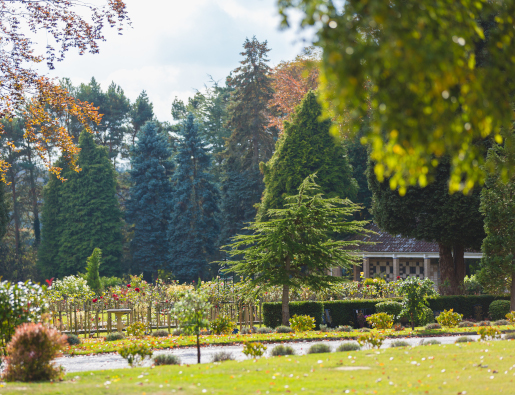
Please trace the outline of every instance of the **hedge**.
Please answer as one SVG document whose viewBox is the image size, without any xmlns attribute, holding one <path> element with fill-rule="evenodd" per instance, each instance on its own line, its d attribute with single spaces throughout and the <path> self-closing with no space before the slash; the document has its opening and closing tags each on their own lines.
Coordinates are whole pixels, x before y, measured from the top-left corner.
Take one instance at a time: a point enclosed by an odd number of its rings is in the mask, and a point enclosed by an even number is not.
<svg viewBox="0 0 515 395">
<path fill-rule="evenodd" d="M 355 318 L 357 310 L 365 310 L 365 315 L 376 313 L 375 304 L 387 301 L 401 301 L 401 298 L 392 298 L 390 299 L 361 299 L 334 301 L 318 302 L 290 302 L 290 315 L 296 314 L 309 315 L 315 318 L 316 322 L 316 329 L 318 329 L 322 319 L 325 309 L 329 310 L 332 321 L 330 326 L 335 327 L 342 325 L 351 325 L 356 326 Z M 456 312 L 463 314 L 464 318 L 475 318 L 475 306 L 480 305 L 482 311 L 483 319 L 487 318 L 490 304 L 495 300 L 509 300 L 509 295 L 504 296 L 486 295 L 469 295 L 463 296 L 460 295 L 456 296 L 441 296 L 428 298 L 429 307 L 434 311 L 440 311 L 452 309 Z M 266 326 L 274 328 L 281 325 L 281 303 L 263 303 L 263 321 Z"/>
</svg>

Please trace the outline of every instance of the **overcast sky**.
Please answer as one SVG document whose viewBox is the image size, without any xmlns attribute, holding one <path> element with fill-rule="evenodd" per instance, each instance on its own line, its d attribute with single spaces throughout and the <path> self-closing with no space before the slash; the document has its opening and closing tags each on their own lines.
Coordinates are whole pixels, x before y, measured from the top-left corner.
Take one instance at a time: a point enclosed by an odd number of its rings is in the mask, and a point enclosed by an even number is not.
<svg viewBox="0 0 515 395">
<path fill-rule="evenodd" d="M 275 0 L 126 0 L 127 9 L 132 22 L 132 28 L 127 28 L 120 37 L 114 30 L 106 32 L 106 42 L 101 43 L 99 54 L 76 55 L 73 51 L 69 52 L 66 60 L 57 64 L 55 70 L 49 74 L 55 77 L 70 77 L 75 85 L 89 81 L 93 75 L 105 90 L 112 81 L 121 86 L 132 102 L 145 89 L 154 105 L 155 114 L 160 121 L 172 120 L 170 113 L 171 104 L 175 96 L 185 99 L 208 83 L 210 74 L 216 80 L 223 81 L 230 71 L 237 67 L 241 58 L 242 45 L 246 37 L 250 38 L 255 35 L 259 41 L 267 40 L 269 44 L 271 65 L 294 58 L 306 44 L 302 42 L 296 29 L 278 30 L 279 19 Z"/>
</svg>

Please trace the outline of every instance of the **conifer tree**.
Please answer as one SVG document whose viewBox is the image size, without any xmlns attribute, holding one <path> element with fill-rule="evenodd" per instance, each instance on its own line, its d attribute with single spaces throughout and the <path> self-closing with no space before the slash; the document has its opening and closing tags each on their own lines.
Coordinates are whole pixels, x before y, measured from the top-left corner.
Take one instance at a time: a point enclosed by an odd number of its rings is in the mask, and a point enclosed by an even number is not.
<svg viewBox="0 0 515 395">
<path fill-rule="evenodd" d="M 131 164 L 132 168 L 130 174 L 133 185 L 130 189 L 130 198 L 126 205 L 126 218 L 128 223 L 134 225 L 134 234 L 131 244 L 132 255 L 134 264 L 141 270 L 151 272 L 155 277 L 158 270 L 166 266 L 169 246 L 167 236 L 168 223 L 170 218 L 172 191 L 170 178 L 174 167 L 171 157 L 172 153 L 168 143 L 167 136 L 159 131 L 159 125 L 154 122 L 147 122 L 139 131 L 136 146 L 132 149 Z"/>
<path fill-rule="evenodd" d="M 177 167 L 172 179 L 174 191 L 172 203 L 171 219 L 169 225 L 168 236 L 170 245 L 169 256 L 169 268 L 177 279 L 189 282 L 206 277 L 209 259 L 215 252 L 215 244 L 219 231 L 219 227 L 215 217 L 218 211 L 217 201 L 218 197 L 218 191 L 212 180 L 212 176 L 208 173 L 211 160 L 198 134 L 198 126 L 194 121 L 193 115 L 190 114 L 182 124 L 181 130 L 182 138 L 178 145 L 178 153 L 176 159 Z"/>
<path fill-rule="evenodd" d="M 97 294 L 100 294 L 101 286 L 99 272 L 99 268 L 101 264 L 102 253 L 100 249 L 95 248 L 91 256 L 87 258 L 86 274 L 86 278 L 88 286 Z"/>
<path fill-rule="evenodd" d="M 3 181 L 0 181 L 0 241 L 1 241 L 6 232 L 9 219 L 8 203 L 5 196 L 5 185 Z"/>
<path fill-rule="evenodd" d="M 258 221 L 266 220 L 268 210 L 283 208 L 286 196 L 294 194 L 307 176 L 316 173 L 319 186 L 325 195 L 330 198 L 335 197 L 354 199 L 358 189 L 356 181 L 352 176 L 352 169 L 348 161 L 344 147 L 333 138 L 329 132 L 331 124 L 330 120 L 319 121 L 322 111 L 321 105 L 317 101 L 316 93 L 309 91 L 297 108 L 291 123 L 285 122 L 284 132 L 276 145 L 276 150 L 271 159 L 266 164 L 261 162 L 261 169 L 264 174 L 265 189 L 257 217 Z"/>
</svg>

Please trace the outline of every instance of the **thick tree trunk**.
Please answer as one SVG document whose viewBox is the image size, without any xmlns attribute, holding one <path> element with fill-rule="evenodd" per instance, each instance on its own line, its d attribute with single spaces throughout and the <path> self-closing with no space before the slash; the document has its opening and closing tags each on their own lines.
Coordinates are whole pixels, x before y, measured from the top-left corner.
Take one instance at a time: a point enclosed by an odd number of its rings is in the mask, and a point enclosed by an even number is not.
<svg viewBox="0 0 515 395">
<path fill-rule="evenodd" d="M 463 245 L 453 245 L 453 257 L 455 270 L 456 294 L 463 294 L 463 288 L 464 280 L 466 273 L 466 268 L 464 254 L 464 249 L 465 249 Z"/>
<path fill-rule="evenodd" d="M 199 335 L 197 335 L 197 344 L 198 360 L 199 365 L 201 362 L 201 355 L 200 346 Z"/>
<path fill-rule="evenodd" d="M 289 311 L 289 285 L 285 284 L 284 286 L 283 284 L 282 305 L 282 325 L 290 326 L 289 325 L 290 314 Z M 290 258 L 291 257 L 287 256 L 285 262 L 285 268 L 287 273 L 289 273 L 290 267 Z"/>
<path fill-rule="evenodd" d="M 14 172 L 11 167 L 10 171 L 11 179 L 10 178 L 13 204 L 13 213 L 15 228 L 15 251 L 18 256 L 20 247 L 20 222 L 18 209 L 16 189 L 16 181 Z"/>
<path fill-rule="evenodd" d="M 464 281 L 465 273 L 464 247 L 460 245 L 450 246 L 439 242 L 440 268 L 440 286 L 444 293 L 448 295 L 456 295 L 461 293 L 463 281 Z"/>
<path fill-rule="evenodd" d="M 510 311 L 515 311 L 515 273 L 512 273 L 512 277 L 511 292 Z"/>
</svg>

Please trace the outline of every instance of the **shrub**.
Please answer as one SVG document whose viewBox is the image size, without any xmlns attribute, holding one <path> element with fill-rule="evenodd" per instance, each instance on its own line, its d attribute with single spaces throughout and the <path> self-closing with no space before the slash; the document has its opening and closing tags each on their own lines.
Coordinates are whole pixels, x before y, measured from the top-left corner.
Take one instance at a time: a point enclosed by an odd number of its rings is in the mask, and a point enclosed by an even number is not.
<svg viewBox="0 0 515 395">
<path fill-rule="evenodd" d="M 369 333 L 364 333 L 358 336 L 357 340 L 358 344 L 362 347 L 367 345 L 371 348 L 380 348 L 386 337 L 377 332 L 371 332 Z"/>
<path fill-rule="evenodd" d="M 101 289 L 105 290 L 112 287 L 120 286 L 123 284 L 123 280 L 121 278 L 115 277 L 108 277 L 102 276 L 104 277 L 100 277 L 100 279 Z"/>
<path fill-rule="evenodd" d="M 124 334 L 120 332 L 109 333 L 105 338 L 105 341 L 112 341 L 121 340 L 125 338 Z"/>
<path fill-rule="evenodd" d="M 275 330 L 276 333 L 291 333 L 292 331 L 292 329 L 290 327 L 286 326 L 278 326 Z"/>
<path fill-rule="evenodd" d="M 236 323 L 235 323 L 228 317 L 220 317 L 210 322 L 210 328 L 213 334 L 218 335 L 226 334 L 231 334 L 236 327 Z"/>
<path fill-rule="evenodd" d="M 152 334 L 153 337 L 167 337 L 169 336 L 169 332 L 166 330 L 156 330 L 158 331 L 154 331 Z"/>
<path fill-rule="evenodd" d="M 324 303 L 309 301 L 303 302 L 289 302 L 289 308 L 291 316 L 296 315 L 307 315 L 315 318 L 315 328 L 319 328 L 323 321 L 324 307 Z M 263 303 L 263 322 L 265 326 L 275 328 L 281 325 L 282 319 L 282 307 L 281 303 L 272 302 L 274 303 Z M 344 323 L 348 325 L 348 321 Z M 332 315 L 335 316 L 334 312 Z"/>
<path fill-rule="evenodd" d="M 349 332 L 353 331 L 353 327 L 348 325 L 341 325 L 343 326 L 338 326 L 336 329 L 337 332 Z"/>
<path fill-rule="evenodd" d="M 172 333 L 173 336 L 181 336 L 183 334 L 183 330 L 179 328 L 177 328 L 173 330 Z"/>
<path fill-rule="evenodd" d="M 303 332 L 311 330 L 315 327 L 315 320 L 313 317 L 306 315 L 293 315 L 293 316 L 289 321 L 291 329 L 295 332 Z"/>
<path fill-rule="evenodd" d="M 70 345 L 76 345 L 81 344 L 81 340 L 80 339 L 77 335 L 72 334 L 68 334 L 64 336 L 66 337 L 66 342 Z"/>
<path fill-rule="evenodd" d="M 266 327 L 259 327 L 261 328 L 257 328 L 256 331 L 259 334 L 266 334 L 273 333 L 273 329 Z"/>
<path fill-rule="evenodd" d="M 505 316 L 508 321 L 513 324 L 514 322 L 515 324 L 515 311 L 512 311 L 510 312 Z"/>
<path fill-rule="evenodd" d="M 377 329 L 389 329 L 392 327 L 394 318 L 392 315 L 385 313 L 381 312 L 383 313 L 377 313 L 370 316 L 366 318 L 367 322 Z"/>
<path fill-rule="evenodd" d="M 65 336 L 61 335 L 57 330 L 49 328 L 42 324 L 26 323 L 17 327 L 13 336 L 7 347 L 6 368 L 3 378 L 7 381 L 39 381 L 56 379 L 62 375 L 62 369 L 52 365 L 51 361 L 57 357 L 62 347 L 66 346 L 66 341 Z"/>
<path fill-rule="evenodd" d="M 490 326 L 491 324 L 491 322 L 489 321 L 481 321 L 476 324 L 479 326 Z"/>
<path fill-rule="evenodd" d="M 502 319 L 506 317 L 506 314 L 510 313 L 510 301 L 508 300 L 495 300 L 490 304 L 489 309 L 490 318 L 493 320 L 498 320 Z"/>
<path fill-rule="evenodd" d="M 268 347 L 264 346 L 261 342 L 245 342 L 244 344 L 243 353 L 248 357 L 255 358 L 259 357 L 263 355 L 267 348 Z"/>
<path fill-rule="evenodd" d="M 417 318 L 422 319 L 422 317 L 427 318 L 418 324 L 423 325 L 429 323 L 425 320 L 429 319 L 424 311 L 424 307 L 427 307 L 427 297 L 432 296 L 437 294 L 434 288 L 434 284 L 428 277 L 422 280 L 415 277 L 409 277 L 402 281 L 399 286 L 399 293 L 404 296 L 402 303 L 404 316 L 408 319 L 411 324 L 412 330 L 415 327 Z"/>
<path fill-rule="evenodd" d="M 510 333 L 506 334 L 504 338 L 507 340 L 511 340 L 515 339 L 515 333 L 511 332 L 513 333 Z"/>
<path fill-rule="evenodd" d="M 461 321 L 464 315 L 454 312 L 453 309 L 448 310 L 450 311 L 445 310 L 441 313 L 439 315 L 437 318 L 438 323 L 445 327 L 456 327 Z"/>
<path fill-rule="evenodd" d="M 331 332 L 336 331 L 332 328 L 328 327 L 329 326 L 322 324 L 324 325 L 320 325 L 320 332 Z"/>
<path fill-rule="evenodd" d="M 465 276 L 464 281 L 464 290 L 466 294 L 471 295 L 479 295 L 482 291 L 482 287 L 479 281 L 477 280 L 476 275 L 472 275 L 469 277 L 470 276 Z"/>
<path fill-rule="evenodd" d="M 245 327 L 241 329 L 240 333 L 243 334 L 251 334 L 255 332 L 255 328 L 252 328 L 254 327 L 248 328 Z"/>
<path fill-rule="evenodd" d="M 463 321 L 458 324 L 458 327 L 462 328 L 465 327 L 473 327 L 476 325 L 473 322 L 469 321 Z"/>
<path fill-rule="evenodd" d="M 215 353 L 212 358 L 212 362 L 222 362 L 232 360 L 234 360 L 234 358 L 232 354 L 228 352 L 222 351 Z"/>
<path fill-rule="evenodd" d="M 441 342 L 437 340 L 433 339 L 428 339 L 430 340 L 422 340 L 420 344 L 423 345 L 437 345 L 441 344 Z"/>
<path fill-rule="evenodd" d="M 440 324 L 436 323 L 429 323 L 431 324 L 427 324 L 425 327 L 426 330 L 437 330 L 442 328 Z"/>
<path fill-rule="evenodd" d="M 369 328 L 362 328 L 357 331 L 364 333 L 371 332 L 371 329 Z"/>
<path fill-rule="evenodd" d="M 124 358 L 126 359 L 131 367 L 141 364 L 146 357 L 151 357 L 153 353 L 152 349 L 151 349 L 150 345 L 143 343 L 137 343 L 131 342 L 130 344 L 122 346 L 118 349 L 118 353 Z"/>
<path fill-rule="evenodd" d="M 402 304 L 398 302 L 394 301 L 388 301 L 384 302 L 376 303 L 375 308 L 377 313 L 386 313 L 392 315 L 394 319 L 394 321 L 398 320 L 402 310 Z"/>
<path fill-rule="evenodd" d="M 131 336 L 137 337 L 141 337 L 145 334 L 146 326 L 143 322 L 141 322 L 137 321 L 130 325 L 128 325 L 126 330 L 128 335 Z"/>
<path fill-rule="evenodd" d="M 495 320 L 494 325 L 499 326 L 511 325 L 509 321 L 505 319 L 501 319 L 501 320 L 496 321 Z"/>
<path fill-rule="evenodd" d="M 390 345 L 390 347 L 394 348 L 395 347 L 407 347 L 411 345 L 406 341 L 400 340 L 395 340 L 397 341 L 393 341 Z"/>
<path fill-rule="evenodd" d="M 501 332 L 498 328 L 489 326 L 491 327 L 480 327 L 477 332 L 480 336 L 480 340 L 482 341 L 493 340 L 497 338 L 501 338 Z"/>
<path fill-rule="evenodd" d="M 163 365 L 179 365 L 180 363 L 180 359 L 178 356 L 171 354 L 160 354 L 153 359 L 154 365 L 158 366 Z"/>
<path fill-rule="evenodd" d="M 331 351 L 331 349 L 329 345 L 322 343 L 316 343 L 318 344 L 314 344 L 308 349 L 307 354 L 326 353 L 330 353 Z"/>
<path fill-rule="evenodd" d="M 401 331 L 405 329 L 402 325 L 403 324 L 398 323 L 394 325 L 393 328 L 394 331 Z"/>
<path fill-rule="evenodd" d="M 455 343 L 462 343 L 475 342 L 475 340 L 473 338 L 465 336 L 459 336 L 455 341 Z"/>
<path fill-rule="evenodd" d="M 102 253 L 99 248 L 95 248 L 91 256 L 87 258 L 86 275 L 86 279 L 87 283 L 90 288 L 95 294 L 99 294 L 101 289 L 101 285 L 99 273 L 99 266 L 101 265 Z"/>
<path fill-rule="evenodd" d="M 290 346 L 278 345 L 271 350 L 271 355 L 274 356 L 280 356 L 293 355 L 295 354 L 294 349 Z"/>
<path fill-rule="evenodd" d="M 337 349 L 337 352 L 342 352 L 357 351 L 361 349 L 360 345 L 358 343 L 352 342 L 345 342 L 341 344 L 340 344 Z"/>
</svg>

